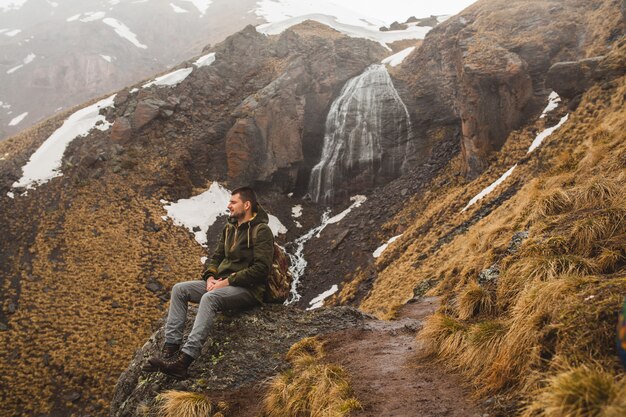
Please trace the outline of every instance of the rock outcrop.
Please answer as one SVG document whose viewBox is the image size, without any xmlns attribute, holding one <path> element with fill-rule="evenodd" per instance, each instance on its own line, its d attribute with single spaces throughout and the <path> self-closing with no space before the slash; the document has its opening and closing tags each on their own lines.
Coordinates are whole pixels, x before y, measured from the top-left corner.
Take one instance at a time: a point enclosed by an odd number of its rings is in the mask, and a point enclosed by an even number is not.
<svg viewBox="0 0 626 417">
<path fill-rule="evenodd" d="M 233 390 L 247 385 L 258 384 L 289 367 L 283 356 L 292 344 L 306 337 L 325 334 L 346 329 L 362 329 L 366 323 L 367 316 L 350 307 L 326 308 L 308 312 L 278 305 L 266 305 L 246 312 L 232 313 L 218 317 L 211 336 L 205 345 L 201 355 L 191 364 L 189 378 L 183 381 L 177 381 L 160 373 L 149 374 L 141 371 L 141 367 L 149 357 L 159 352 L 163 343 L 163 328 L 157 331 L 137 353 L 126 371 L 122 374 L 117 384 L 110 412 L 111 417 L 133 417 L 141 414 L 137 411 L 142 407 L 155 405 L 157 395 L 169 389 L 217 393 Z M 188 332 L 193 324 L 194 314 L 189 314 L 186 326 Z"/>
<path fill-rule="evenodd" d="M 479 1 L 460 14 L 440 24 L 428 34 L 421 47 L 409 56 L 396 76 L 407 82 L 414 104 L 409 104 L 416 126 L 424 125 L 426 129 L 416 127 L 416 131 L 435 134 L 434 126 L 439 126 L 439 134 L 450 135 L 456 132 L 452 129 L 443 129 L 452 125 L 462 125 L 461 137 L 464 175 L 472 179 L 487 167 L 490 154 L 500 149 L 509 133 L 538 113 L 544 106 L 549 93 L 544 84 L 551 65 L 561 61 L 576 60 L 599 51 L 606 51 L 611 39 L 624 30 L 620 15 L 614 13 L 614 4 L 608 0 L 588 2 L 578 0 L 562 4 L 517 1 L 509 2 Z M 570 66 L 553 69 L 555 76 L 569 70 L 571 80 L 563 80 L 563 86 L 585 77 L 580 65 Z"/>
</svg>

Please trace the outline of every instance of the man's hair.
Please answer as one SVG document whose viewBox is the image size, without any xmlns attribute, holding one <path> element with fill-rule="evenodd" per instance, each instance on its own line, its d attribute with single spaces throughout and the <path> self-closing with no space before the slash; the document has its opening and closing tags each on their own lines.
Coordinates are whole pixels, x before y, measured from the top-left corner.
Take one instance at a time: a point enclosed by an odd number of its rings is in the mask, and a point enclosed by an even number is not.
<svg viewBox="0 0 626 417">
<path fill-rule="evenodd" d="M 252 188 L 247 186 L 245 187 L 241 187 L 236 189 L 231 192 L 231 196 L 232 195 L 240 194 L 239 195 L 243 203 L 244 202 L 249 201 L 251 204 L 252 212 L 256 213 L 258 210 L 258 203 L 256 194 Z"/>
</svg>

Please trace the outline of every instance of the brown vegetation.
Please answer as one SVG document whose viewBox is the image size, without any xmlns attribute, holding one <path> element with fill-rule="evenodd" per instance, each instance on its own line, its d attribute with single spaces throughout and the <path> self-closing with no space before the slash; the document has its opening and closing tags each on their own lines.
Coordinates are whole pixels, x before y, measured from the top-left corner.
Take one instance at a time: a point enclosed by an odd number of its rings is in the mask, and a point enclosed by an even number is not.
<svg viewBox="0 0 626 417">
<path fill-rule="evenodd" d="M 456 177 L 452 166 L 426 195 L 416 197 L 388 228 L 392 231 L 403 216 L 415 217 L 414 224 L 378 260 L 378 280 L 360 307 L 381 317 L 392 317 L 400 304 L 406 302 L 422 284 L 436 282 L 430 293 L 442 295 L 444 302 L 439 312 L 430 318 L 419 336 L 444 363 L 462 372 L 474 384 L 478 394 L 492 395 L 519 406 L 529 399 L 533 399 L 525 412 L 527 416 L 623 415 L 624 410 L 618 393 L 624 385 L 612 376 L 617 368 L 614 346 L 616 313 L 626 292 L 626 113 L 624 100 L 626 77 L 591 88 L 566 124 L 550 136 L 539 149 L 526 156 L 526 151 L 534 132 L 542 130 L 541 125 L 513 133 L 489 170 L 475 181 L 466 185 Z M 493 192 L 463 213 L 461 209 L 471 197 L 521 159 L 515 173 Z M 480 272 L 494 265 L 500 271 L 496 279 L 481 279 Z M 528 232 L 528 238 L 513 245 L 514 234 Z M 591 386 L 601 379 L 608 388 L 601 393 Z M 563 108 L 550 116 L 553 125 L 563 113 Z M 614 53 L 623 55 L 626 46 L 621 44 Z"/>
<path fill-rule="evenodd" d="M 357 399 L 353 397 L 348 376 L 341 366 L 324 363 L 323 343 L 315 337 L 311 337 L 294 344 L 286 356 L 292 367 L 272 380 L 267 394 L 264 401 L 264 409 L 267 417 L 281 417 L 285 416 L 302 417 L 340 417 L 348 415 L 351 410 L 360 408 L 360 404 Z"/>
</svg>

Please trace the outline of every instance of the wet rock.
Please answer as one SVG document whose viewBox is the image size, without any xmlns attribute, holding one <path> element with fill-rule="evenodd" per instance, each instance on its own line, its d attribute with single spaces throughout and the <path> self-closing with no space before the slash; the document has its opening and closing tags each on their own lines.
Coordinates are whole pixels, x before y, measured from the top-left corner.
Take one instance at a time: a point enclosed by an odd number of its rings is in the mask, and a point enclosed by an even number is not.
<svg viewBox="0 0 626 417">
<path fill-rule="evenodd" d="M 355 309 L 347 307 L 323 308 L 312 311 L 306 311 L 280 305 L 265 305 L 246 312 L 231 313 L 218 316 L 209 340 L 205 344 L 200 357 L 191 364 L 188 380 L 178 381 L 159 373 L 153 374 L 142 373 L 141 367 L 149 357 L 159 352 L 163 343 L 163 328 L 157 331 L 143 347 L 139 349 L 126 371 L 121 375 L 116 387 L 110 413 L 112 417 L 133 417 L 139 404 L 152 402 L 159 393 L 169 389 L 189 391 L 216 391 L 233 390 L 246 384 L 259 383 L 289 367 L 283 357 L 292 344 L 305 337 L 333 332 L 349 328 L 364 328 L 366 317 Z M 192 306 L 186 324 L 186 335 L 193 324 L 196 308 Z"/>
</svg>

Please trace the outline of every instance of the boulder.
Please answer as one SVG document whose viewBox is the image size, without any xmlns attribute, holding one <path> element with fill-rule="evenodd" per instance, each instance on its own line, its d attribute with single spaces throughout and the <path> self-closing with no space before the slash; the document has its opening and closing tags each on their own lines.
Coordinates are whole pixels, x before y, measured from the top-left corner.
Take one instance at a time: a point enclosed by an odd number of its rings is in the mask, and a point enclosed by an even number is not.
<svg viewBox="0 0 626 417">
<path fill-rule="evenodd" d="M 110 138 L 115 142 L 119 142 L 124 143 L 130 140 L 132 133 L 132 128 L 130 120 L 126 117 L 121 116 L 117 118 L 114 122 L 112 127 L 110 131 Z"/>
<path fill-rule="evenodd" d="M 592 86 L 595 81 L 597 69 L 604 58 L 604 55 L 575 61 L 557 62 L 549 68 L 546 79 L 546 86 L 552 89 L 562 97 L 570 99 L 582 93 Z"/>
</svg>

